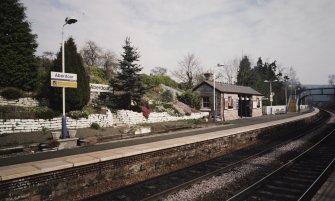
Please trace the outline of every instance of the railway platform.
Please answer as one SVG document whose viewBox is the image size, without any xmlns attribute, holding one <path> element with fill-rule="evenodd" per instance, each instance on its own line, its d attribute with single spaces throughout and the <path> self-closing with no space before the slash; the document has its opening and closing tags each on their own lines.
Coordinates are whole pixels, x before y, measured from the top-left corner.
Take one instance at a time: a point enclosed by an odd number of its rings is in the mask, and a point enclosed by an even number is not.
<svg viewBox="0 0 335 201">
<path fill-rule="evenodd" d="M 248 118 L 232 121 L 230 125 L 226 126 L 221 126 L 210 128 L 204 128 L 187 131 L 182 131 L 151 136 L 122 140 L 91 146 L 58 151 L 41 153 L 23 156 L 13 157 L 0 159 L 0 181 L 2 181 L 40 174 L 43 173 L 66 169 L 105 161 L 137 155 L 194 143 L 250 131 L 287 123 L 310 117 L 316 114 L 320 110 L 316 109 L 312 112 L 298 115 L 292 114 L 273 116 L 265 116 L 258 118 Z"/>
</svg>

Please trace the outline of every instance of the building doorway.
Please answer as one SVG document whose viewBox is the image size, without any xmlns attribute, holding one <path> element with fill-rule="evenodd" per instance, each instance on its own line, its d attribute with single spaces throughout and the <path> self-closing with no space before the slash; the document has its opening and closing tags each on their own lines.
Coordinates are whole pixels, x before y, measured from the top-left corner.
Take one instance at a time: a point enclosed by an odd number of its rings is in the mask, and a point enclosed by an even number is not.
<svg viewBox="0 0 335 201">
<path fill-rule="evenodd" d="M 251 117 L 251 113 L 252 105 L 250 103 L 250 97 L 244 96 L 239 96 L 238 113 L 239 116 L 242 117 Z"/>
</svg>

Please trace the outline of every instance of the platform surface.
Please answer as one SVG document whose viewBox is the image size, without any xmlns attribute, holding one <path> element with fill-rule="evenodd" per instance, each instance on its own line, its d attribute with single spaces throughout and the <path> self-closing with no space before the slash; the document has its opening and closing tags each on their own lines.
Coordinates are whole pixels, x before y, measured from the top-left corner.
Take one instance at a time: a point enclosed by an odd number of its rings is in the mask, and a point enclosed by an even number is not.
<svg viewBox="0 0 335 201">
<path fill-rule="evenodd" d="M 165 149 L 217 138 L 227 136 L 277 125 L 283 124 L 312 116 L 319 112 L 317 109 L 313 112 L 300 115 L 291 115 L 279 117 L 275 117 L 266 120 L 266 118 L 250 118 L 244 122 L 241 120 L 231 126 L 224 126 L 212 128 L 204 128 L 188 131 L 182 131 L 154 136 L 150 136 L 136 139 L 123 140 L 111 143 L 86 147 L 58 151 L 4 159 L 0 159 L 0 181 L 34 175 L 36 174 L 60 170 L 77 166 L 91 164 L 103 161 L 115 159 Z"/>
</svg>

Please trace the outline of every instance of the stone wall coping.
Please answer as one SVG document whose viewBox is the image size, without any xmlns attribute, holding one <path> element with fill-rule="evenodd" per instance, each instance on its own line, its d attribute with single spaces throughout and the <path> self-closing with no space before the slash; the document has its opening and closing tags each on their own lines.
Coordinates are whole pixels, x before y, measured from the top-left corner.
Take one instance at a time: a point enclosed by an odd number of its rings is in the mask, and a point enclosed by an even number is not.
<svg viewBox="0 0 335 201">
<path fill-rule="evenodd" d="M 245 132 L 257 130 L 263 128 L 279 125 L 300 120 L 311 117 L 319 113 L 319 109 L 316 109 L 312 112 L 301 115 L 284 119 L 242 127 L 201 134 L 194 136 L 183 137 L 172 139 L 148 143 L 131 146 L 112 149 L 68 156 L 32 162 L 19 164 L 0 167 L 0 181 L 18 178 L 48 172 L 70 168 L 77 166 L 84 165 L 131 156 L 175 147 L 223 137 L 231 135 L 240 134 Z"/>
</svg>

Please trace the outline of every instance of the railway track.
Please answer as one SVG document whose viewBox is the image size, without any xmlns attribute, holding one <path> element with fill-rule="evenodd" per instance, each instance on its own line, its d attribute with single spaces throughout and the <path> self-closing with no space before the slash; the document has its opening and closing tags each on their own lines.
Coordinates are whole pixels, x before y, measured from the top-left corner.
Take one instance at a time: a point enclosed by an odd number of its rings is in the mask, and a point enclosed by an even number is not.
<svg viewBox="0 0 335 201">
<path fill-rule="evenodd" d="M 267 152 L 274 148 L 282 145 L 316 130 L 320 128 L 329 116 L 329 115 L 323 113 L 312 125 L 304 128 L 297 128 L 286 134 L 280 139 L 265 141 L 259 144 L 253 145 L 249 147 L 223 156 L 206 162 L 202 163 L 165 175 L 155 178 L 121 189 L 110 192 L 87 199 L 95 201 L 102 200 L 159 200 L 163 197 L 200 181 L 211 177 L 232 168 L 237 165 Z M 301 133 L 298 137 L 295 133 Z"/>
<path fill-rule="evenodd" d="M 290 200 L 310 200 L 326 178 L 334 169 L 335 153 L 334 149 L 335 143 L 335 128 L 329 134 L 306 151 L 282 166 L 272 173 L 252 185 L 229 199 L 227 201 L 246 200 L 271 200 L 275 201 Z"/>
</svg>

